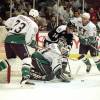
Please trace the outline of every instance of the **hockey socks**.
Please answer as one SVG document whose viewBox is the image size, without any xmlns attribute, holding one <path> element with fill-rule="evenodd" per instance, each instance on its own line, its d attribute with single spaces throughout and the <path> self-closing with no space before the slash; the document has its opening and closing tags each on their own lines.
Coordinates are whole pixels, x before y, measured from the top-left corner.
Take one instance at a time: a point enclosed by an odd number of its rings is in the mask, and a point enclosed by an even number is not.
<svg viewBox="0 0 100 100">
<path fill-rule="evenodd" d="M 30 77 L 30 68 L 26 67 L 28 66 L 23 66 L 22 71 L 21 69 L 22 73 L 22 79 L 20 83 L 21 84 L 27 84 L 25 83 L 29 81 L 28 80 Z"/>
<path fill-rule="evenodd" d="M 7 68 L 8 64 L 7 64 L 6 60 L 2 61 L 0 63 L 0 71 L 1 71 Z"/>
<path fill-rule="evenodd" d="M 98 70 L 100 71 L 100 60 L 99 60 L 95 62 Z"/>
<path fill-rule="evenodd" d="M 88 58 L 84 59 L 83 61 L 86 65 L 87 67 L 86 72 L 90 72 L 91 68 L 91 64 Z"/>
<path fill-rule="evenodd" d="M 86 72 L 90 72 L 92 66 L 88 58 L 84 55 L 80 55 L 78 58 L 78 60 L 82 60 L 86 65 L 87 66 L 86 71 Z"/>
<path fill-rule="evenodd" d="M 22 77 L 29 76 L 30 74 L 30 68 L 29 68 L 25 66 L 22 68 Z"/>
</svg>

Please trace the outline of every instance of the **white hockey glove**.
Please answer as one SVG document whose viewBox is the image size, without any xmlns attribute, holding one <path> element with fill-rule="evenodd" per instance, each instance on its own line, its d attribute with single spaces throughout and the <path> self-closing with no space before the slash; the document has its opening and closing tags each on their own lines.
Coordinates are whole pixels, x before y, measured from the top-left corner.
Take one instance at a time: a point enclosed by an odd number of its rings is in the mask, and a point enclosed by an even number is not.
<svg viewBox="0 0 100 100">
<path fill-rule="evenodd" d="M 64 47 L 62 47 L 61 50 L 61 54 L 64 56 L 68 56 L 68 49 Z"/>
</svg>

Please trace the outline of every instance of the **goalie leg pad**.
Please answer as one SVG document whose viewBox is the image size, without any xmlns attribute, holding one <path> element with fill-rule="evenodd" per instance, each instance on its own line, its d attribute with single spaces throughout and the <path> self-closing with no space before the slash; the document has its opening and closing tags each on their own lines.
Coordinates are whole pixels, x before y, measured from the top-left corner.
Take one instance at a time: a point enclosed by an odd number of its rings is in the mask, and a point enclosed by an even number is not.
<svg viewBox="0 0 100 100">
<path fill-rule="evenodd" d="M 69 75 L 65 73 L 61 70 L 63 69 L 58 69 L 55 74 L 57 78 L 61 80 L 63 82 L 70 82 L 71 78 L 68 76 Z"/>
<path fill-rule="evenodd" d="M 32 66 L 31 62 L 32 64 L 32 59 L 30 58 L 24 58 L 22 61 L 22 71 L 21 69 L 22 73 L 22 77 L 27 77 L 28 76 L 29 78 L 30 74 L 30 69 Z"/>
<path fill-rule="evenodd" d="M 39 61 L 39 59 L 32 59 L 32 65 L 34 66 L 34 70 L 39 73 L 43 76 L 45 76 L 44 79 L 45 80 L 47 81 L 53 79 L 54 75 L 52 70 L 52 66 L 51 68 L 50 64 L 44 64 Z"/>
<path fill-rule="evenodd" d="M 43 77 L 42 77 L 41 73 L 37 72 L 36 72 L 34 68 L 31 68 L 30 71 L 30 79 L 33 80 L 42 80 Z"/>
<path fill-rule="evenodd" d="M 37 72 L 36 72 L 34 68 L 31 68 L 30 73 L 30 79 L 35 80 L 39 80 L 48 81 L 53 79 L 54 78 L 54 74 L 51 72 L 50 74 L 46 75 L 41 75 L 41 73 Z"/>
</svg>

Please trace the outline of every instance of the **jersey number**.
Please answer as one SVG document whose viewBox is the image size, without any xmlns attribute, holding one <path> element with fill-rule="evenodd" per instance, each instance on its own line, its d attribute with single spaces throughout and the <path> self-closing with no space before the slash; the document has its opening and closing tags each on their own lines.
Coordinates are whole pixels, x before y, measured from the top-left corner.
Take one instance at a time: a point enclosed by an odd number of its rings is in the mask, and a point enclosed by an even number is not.
<svg viewBox="0 0 100 100">
<path fill-rule="evenodd" d="M 52 37 L 57 38 L 58 36 L 57 32 L 56 34 L 55 32 Z"/>
<path fill-rule="evenodd" d="M 19 27 L 17 27 L 14 31 L 15 33 L 19 33 L 23 30 L 21 29 L 25 29 L 23 28 L 27 25 L 26 24 L 22 22 L 21 24 L 20 20 L 17 20 L 15 25 L 14 26 L 18 25 L 19 24 L 20 24 Z"/>
</svg>

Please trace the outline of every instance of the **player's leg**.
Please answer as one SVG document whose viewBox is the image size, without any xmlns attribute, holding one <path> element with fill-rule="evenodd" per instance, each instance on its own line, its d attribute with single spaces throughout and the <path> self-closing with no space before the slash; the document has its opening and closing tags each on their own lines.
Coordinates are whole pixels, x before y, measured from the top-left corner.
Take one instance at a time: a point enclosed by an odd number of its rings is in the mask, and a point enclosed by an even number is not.
<svg viewBox="0 0 100 100">
<path fill-rule="evenodd" d="M 99 59 L 95 61 L 95 63 L 97 67 L 97 68 L 100 72 L 100 59 Z"/>
<path fill-rule="evenodd" d="M 91 68 L 91 64 L 89 58 L 88 58 L 85 56 L 88 52 L 90 48 L 89 47 L 88 45 L 80 44 L 79 52 L 80 56 L 79 59 L 83 59 L 81 60 L 85 63 L 87 67 L 86 72 L 89 72 Z"/>
<path fill-rule="evenodd" d="M 100 59 L 96 56 L 98 56 L 98 51 L 96 50 L 97 46 L 97 44 L 93 44 L 95 45 L 91 45 L 94 46 L 92 47 L 90 46 L 90 53 L 93 58 L 94 61 L 99 71 L 100 69 Z M 93 47 L 96 47 L 94 49 Z"/>
<path fill-rule="evenodd" d="M 59 60 L 61 60 L 61 63 L 58 62 L 58 64 L 56 63 L 55 63 L 57 61 L 59 59 L 55 58 L 56 59 L 55 62 L 53 62 L 54 63 L 56 64 L 54 65 L 56 65 L 53 70 L 56 77 L 62 81 L 65 82 L 70 82 L 71 81 L 71 77 L 70 72 L 66 71 L 67 66 L 68 62 L 66 57 L 65 59 L 60 58 Z"/>
<path fill-rule="evenodd" d="M 62 60 L 62 68 L 63 72 L 69 75 L 70 78 L 71 76 L 71 71 L 68 59 L 67 57 L 63 57 Z M 67 70 L 67 68 L 69 65 L 69 70 Z"/>
<path fill-rule="evenodd" d="M 65 82 L 70 82 L 71 81 L 71 77 L 67 74 L 65 72 L 64 73 L 62 69 L 58 69 L 55 74 L 58 79 L 60 79 L 60 81 Z"/>
<path fill-rule="evenodd" d="M 47 58 L 46 60 L 47 56 L 46 58 L 43 56 L 44 55 L 38 52 L 34 52 L 32 55 L 32 59 L 33 57 L 32 62 L 33 67 L 32 70 L 33 72 L 31 73 L 31 77 L 33 77 L 33 79 L 44 80 L 48 81 L 52 79 L 53 79 L 54 76 L 53 73 L 51 65 L 51 63 Z M 33 76 L 37 74 L 37 77 Z M 35 71 L 33 71 L 33 70 L 34 70 Z"/>
<path fill-rule="evenodd" d="M 13 51 L 10 44 L 9 43 L 5 43 L 5 47 L 6 57 L 8 59 L 2 60 L 1 59 L 0 66 L 0 71 L 1 71 L 8 67 L 9 66 L 11 66 L 8 62 L 11 60 L 9 59 L 16 58 L 16 55 Z"/>
<path fill-rule="evenodd" d="M 22 73 L 22 77 L 21 84 L 23 81 L 23 83 L 27 81 L 30 77 L 30 69 L 32 66 L 32 60 L 30 56 L 26 45 L 22 44 L 11 44 L 11 47 L 12 49 L 15 53 L 22 61 L 22 71 L 21 69 Z"/>
</svg>

